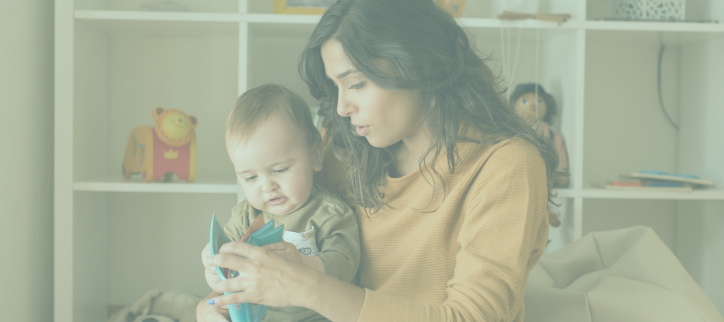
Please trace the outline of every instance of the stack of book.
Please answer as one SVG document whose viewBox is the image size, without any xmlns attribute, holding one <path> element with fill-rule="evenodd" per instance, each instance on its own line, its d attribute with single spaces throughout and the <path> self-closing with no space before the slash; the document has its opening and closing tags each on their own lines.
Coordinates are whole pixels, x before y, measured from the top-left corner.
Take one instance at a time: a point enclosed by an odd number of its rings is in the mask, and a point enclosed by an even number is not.
<svg viewBox="0 0 724 322">
<path fill-rule="evenodd" d="M 626 180 L 617 180 L 609 182 L 609 184 L 602 186 L 607 189 L 628 190 L 644 190 L 663 191 L 690 192 L 694 189 L 699 188 L 709 187 L 714 185 L 712 181 L 702 179 L 695 175 L 683 174 L 674 174 L 658 171 L 645 170 L 622 175 Z"/>
</svg>

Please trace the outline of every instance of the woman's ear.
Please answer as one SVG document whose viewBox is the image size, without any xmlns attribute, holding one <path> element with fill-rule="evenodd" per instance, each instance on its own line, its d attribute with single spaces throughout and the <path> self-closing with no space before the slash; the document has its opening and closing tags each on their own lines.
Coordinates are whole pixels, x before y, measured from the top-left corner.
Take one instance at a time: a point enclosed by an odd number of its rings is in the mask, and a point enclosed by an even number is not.
<svg viewBox="0 0 724 322">
<path fill-rule="evenodd" d="M 312 154 L 312 163 L 314 171 L 317 172 L 322 170 L 324 157 L 322 140 L 318 140 L 314 145 L 311 152 Z"/>
</svg>

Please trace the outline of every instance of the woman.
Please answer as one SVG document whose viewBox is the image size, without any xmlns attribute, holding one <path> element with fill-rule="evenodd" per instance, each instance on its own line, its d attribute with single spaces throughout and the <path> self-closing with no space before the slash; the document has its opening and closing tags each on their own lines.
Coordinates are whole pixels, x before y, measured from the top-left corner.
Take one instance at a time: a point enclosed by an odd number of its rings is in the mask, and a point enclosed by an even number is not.
<svg viewBox="0 0 724 322">
<path fill-rule="evenodd" d="M 240 271 L 240 278 L 217 283 L 215 292 L 245 290 L 228 296 L 211 293 L 215 306 L 200 302 L 197 312 L 200 321 L 225 321 L 220 312 L 227 303 L 250 302 L 276 306 L 299 306 L 312 309 L 333 321 L 522 321 L 524 313 L 523 298 L 528 273 L 538 260 L 546 244 L 548 229 L 546 204 L 550 197 L 550 179 L 558 157 L 549 142 L 538 136 L 507 106 L 491 70 L 472 48 L 465 33 L 447 13 L 428 0 L 339 0 L 325 12 L 299 61 L 300 72 L 314 97 L 319 98 L 327 132 L 331 138 L 324 169 L 317 182 L 336 192 L 357 209 L 362 255 L 357 286 L 342 282 L 276 255 L 273 250 L 284 247 L 281 243 L 259 248 L 240 243 L 228 243 L 213 260 L 214 265 Z"/>
</svg>

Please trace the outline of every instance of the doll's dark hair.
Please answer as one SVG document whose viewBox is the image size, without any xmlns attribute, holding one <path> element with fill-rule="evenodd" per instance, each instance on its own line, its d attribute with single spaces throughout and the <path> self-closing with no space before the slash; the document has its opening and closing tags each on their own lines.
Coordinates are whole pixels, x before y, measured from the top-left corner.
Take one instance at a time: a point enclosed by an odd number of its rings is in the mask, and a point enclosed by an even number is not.
<svg viewBox="0 0 724 322">
<path fill-rule="evenodd" d="M 536 86 L 538 89 L 538 94 L 544 101 L 546 105 L 547 110 L 545 114 L 542 119 L 545 123 L 551 124 L 552 118 L 557 115 L 557 107 L 556 102 L 552 95 L 546 92 L 542 85 L 535 83 L 524 83 L 516 86 L 513 92 L 510 97 L 510 103 L 512 107 L 518 99 L 523 95 L 529 93 L 536 93 Z"/>
<path fill-rule="evenodd" d="M 548 177 L 549 201 L 552 184 L 552 175 L 558 161 L 557 153 L 549 141 L 538 135 L 514 113 L 503 96 L 498 79 L 472 46 L 466 33 L 456 22 L 452 16 L 430 0 L 339 0 L 328 8 L 313 32 L 305 49 L 300 56 L 298 68 L 301 77 L 309 87 L 311 95 L 320 101 L 319 113 L 324 119 L 323 124 L 335 147 L 335 157 L 349 165 L 347 186 L 342 193 L 350 203 L 364 207 L 368 216 L 386 205 L 380 187 L 385 184 L 386 176 L 392 157 L 386 149 L 374 147 L 365 138 L 355 134 L 349 117 L 337 115 L 338 90 L 327 76 L 320 49 L 330 38 L 340 42 L 347 57 L 353 65 L 377 86 L 390 90 L 412 90 L 419 105 L 432 140 L 420 162 L 420 170 L 434 189 L 436 177 L 441 180 L 445 191 L 445 182 L 432 166 L 444 152 L 450 174 L 454 173 L 459 158 L 456 142 L 474 140 L 457 136 L 461 127 L 471 127 L 492 140 L 478 143 L 487 144 L 518 136 L 532 143 L 539 151 L 545 163 Z M 392 69 L 392 73 L 387 72 L 374 63 L 380 59 L 385 60 Z M 430 154 L 432 162 L 424 162 Z"/>
</svg>

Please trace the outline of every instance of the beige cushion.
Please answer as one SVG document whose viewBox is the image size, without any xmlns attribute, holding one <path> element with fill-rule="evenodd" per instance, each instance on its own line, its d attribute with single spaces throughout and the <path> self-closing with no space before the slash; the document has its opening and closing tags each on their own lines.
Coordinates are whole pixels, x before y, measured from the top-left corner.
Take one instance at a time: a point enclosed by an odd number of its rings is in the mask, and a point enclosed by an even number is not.
<svg viewBox="0 0 724 322">
<path fill-rule="evenodd" d="M 588 321 L 594 322 L 689 321 L 724 322 L 722 315 L 684 268 L 675 256 L 650 227 L 632 227 L 618 230 L 591 233 L 569 245 L 549 254 L 544 255 L 530 273 L 525 296 L 525 322 L 554 321 L 558 322 L 573 321 L 579 322 Z"/>
</svg>

